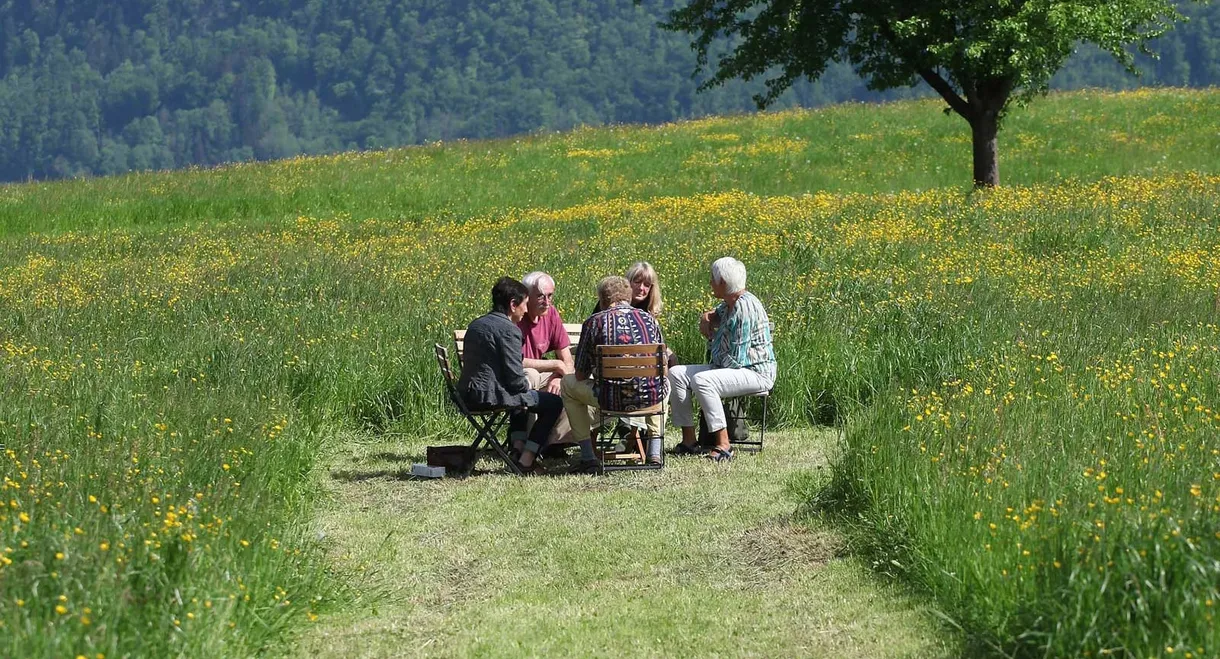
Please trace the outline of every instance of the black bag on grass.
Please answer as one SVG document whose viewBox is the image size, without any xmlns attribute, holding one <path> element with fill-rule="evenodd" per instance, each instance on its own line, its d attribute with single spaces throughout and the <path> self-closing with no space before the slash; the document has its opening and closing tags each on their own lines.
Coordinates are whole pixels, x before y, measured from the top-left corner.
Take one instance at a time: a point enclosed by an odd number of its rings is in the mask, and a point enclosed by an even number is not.
<svg viewBox="0 0 1220 659">
<path fill-rule="evenodd" d="M 747 399 L 742 397 L 727 400 L 723 402 L 729 438 L 732 443 L 749 440 L 749 430 L 747 425 L 746 410 Z M 702 411 L 699 413 L 699 442 L 701 446 L 710 447 L 715 445 L 708 428 L 706 420 Z"/>
</svg>

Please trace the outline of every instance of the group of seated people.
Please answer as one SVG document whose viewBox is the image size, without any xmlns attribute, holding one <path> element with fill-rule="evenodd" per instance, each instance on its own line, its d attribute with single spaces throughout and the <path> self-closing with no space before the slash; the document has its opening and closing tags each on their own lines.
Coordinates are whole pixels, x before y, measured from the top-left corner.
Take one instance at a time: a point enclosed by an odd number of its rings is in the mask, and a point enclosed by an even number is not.
<svg viewBox="0 0 1220 659">
<path fill-rule="evenodd" d="M 538 454 L 549 445 L 578 445 L 582 454 L 575 473 L 599 473 L 602 467 L 593 448 L 593 408 L 617 411 L 646 410 L 660 406 L 661 413 L 649 415 L 636 424 L 647 435 L 646 462 L 661 463 L 661 434 L 667 403 L 683 438 L 673 451 L 678 455 L 702 455 L 719 462 L 733 459 L 722 399 L 770 391 L 776 378 L 776 366 L 769 319 L 760 300 L 746 290 L 746 268 L 739 260 L 727 256 L 712 263 L 709 285 L 720 304 L 700 315 L 699 332 L 707 339 L 710 364 L 679 365 L 676 354 L 667 351 L 668 376 L 599 380 L 595 371 L 596 346 L 666 344 L 656 317 L 662 310 L 661 288 L 654 268 L 646 262 L 635 263 L 623 277 L 607 276 L 598 284 L 595 311 L 584 321 L 575 356 L 554 301 L 555 281 L 545 272 L 531 272 L 520 281 L 504 276 L 491 287 L 491 311 L 475 320 L 466 328 L 464 357 L 457 390 L 471 410 L 512 407 L 508 436 L 518 468 L 524 473 L 536 471 Z M 699 445 L 692 404 L 697 398 L 713 441 L 706 453 Z"/>
</svg>

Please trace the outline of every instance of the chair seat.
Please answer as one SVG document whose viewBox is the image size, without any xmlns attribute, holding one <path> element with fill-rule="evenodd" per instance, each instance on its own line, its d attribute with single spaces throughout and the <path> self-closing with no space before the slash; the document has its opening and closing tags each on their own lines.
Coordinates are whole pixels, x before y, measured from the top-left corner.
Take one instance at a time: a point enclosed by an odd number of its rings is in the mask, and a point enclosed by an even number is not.
<svg viewBox="0 0 1220 659">
<path fill-rule="evenodd" d="M 643 416 L 659 414 L 664 410 L 664 402 L 646 408 L 642 408 L 631 411 L 601 410 L 601 415 L 608 417 L 620 417 Z"/>
<path fill-rule="evenodd" d="M 485 416 L 497 414 L 505 412 L 513 412 L 518 408 L 502 407 L 497 407 L 493 408 L 474 410 L 470 410 L 470 414 L 474 416 Z"/>
</svg>

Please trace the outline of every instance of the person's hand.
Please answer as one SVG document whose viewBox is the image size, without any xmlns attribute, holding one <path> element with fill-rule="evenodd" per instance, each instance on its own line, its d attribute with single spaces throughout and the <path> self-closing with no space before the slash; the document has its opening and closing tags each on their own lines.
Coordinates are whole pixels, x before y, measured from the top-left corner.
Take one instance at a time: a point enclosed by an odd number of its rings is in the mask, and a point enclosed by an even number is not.
<svg viewBox="0 0 1220 659">
<path fill-rule="evenodd" d="M 558 374 L 561 377 L 571 374 L 575 371 L 567 365 L 563 360 L 555 360 L 555 365 L 554 372 Z"/>
<path fill-rule="evenodd" d="M 556 395 L 560 395 L 561 391 L 561 380 L 558 378 L 553 378 L 546 384 L 546 392 Z"/>
<path fill-rule="evenodd" d="M 699 331 L 706 339 L 712 339 L 713 329 L 714 331 L 713 322 L 714 311 L 709 311 L 701 314 L 699 325 Z"/>
</svg>

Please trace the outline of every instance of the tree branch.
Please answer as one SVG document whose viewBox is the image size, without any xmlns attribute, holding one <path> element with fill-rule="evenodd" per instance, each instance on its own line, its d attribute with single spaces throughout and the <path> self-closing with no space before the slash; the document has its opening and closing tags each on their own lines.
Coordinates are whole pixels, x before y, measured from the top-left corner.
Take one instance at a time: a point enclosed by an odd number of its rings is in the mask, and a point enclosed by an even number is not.
<svg viewBox="0 0 1220 659">
<path fill-rule="evenodd" d="M 960 96 L 944 78 L 934 70 L 923 68 L 918 71 L 919 75 L 947 102 L 952 109 L 964 118 L 970 120 L 974 111 L 968 102 Z"/>
<path fill-rule="evenodd" d="M 882 36 L 891 46 L 898 55 L 907 61 L 909 65 L 916 69 L 921 78 L 939 94 L 955 112 L 970 121 L 973 112 L 969 103 L 959 95 L 945 79 L 933 69 L 922 65 L 918 58 L 913 56 L 900 42 L 889 21 L 883 19 L 878 22 L 879 30 Z"/>
</svg>

